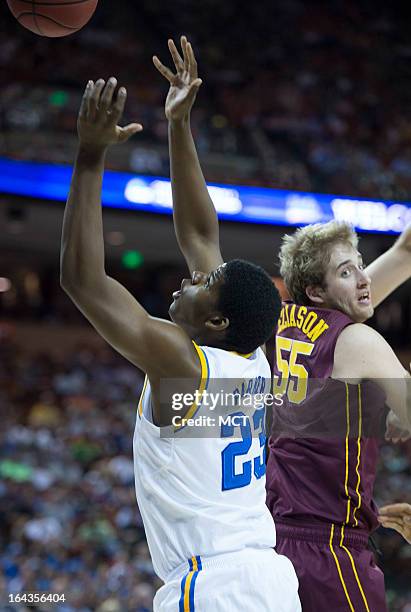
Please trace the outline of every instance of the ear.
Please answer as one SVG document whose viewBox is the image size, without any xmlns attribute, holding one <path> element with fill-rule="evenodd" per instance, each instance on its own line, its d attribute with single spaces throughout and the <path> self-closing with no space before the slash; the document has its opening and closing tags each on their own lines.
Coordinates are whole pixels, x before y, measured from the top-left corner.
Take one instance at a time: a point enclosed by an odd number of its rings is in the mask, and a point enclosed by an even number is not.
<svg viewBox="0 0 411 612">
<path fill-rule="evenodd" d="M 317 305 L 323 305 L 325 302 L 325 292 L 323 288 L 317 285 L 312 286 L 312 285 L 306 287 L 305 292 L 310 301 Z"/>
<path fill-rule="evenodd" d="M 215 316 L 209 319 L 205 322 L 205 326 L 211 331 L 223 331 L 228 328 L 229 324 L 229 320 L 227 317 Z"/>
</svg>

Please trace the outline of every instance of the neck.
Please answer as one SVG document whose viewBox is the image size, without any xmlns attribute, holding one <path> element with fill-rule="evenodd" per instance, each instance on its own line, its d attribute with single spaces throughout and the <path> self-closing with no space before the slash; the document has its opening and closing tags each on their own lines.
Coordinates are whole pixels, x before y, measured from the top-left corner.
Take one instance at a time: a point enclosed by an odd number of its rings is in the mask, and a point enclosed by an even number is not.
<svg viewBox="0 0 411 612">
<path fill-rule="evenodd" d="M 230 347 L 225 343 L 223 339 L 216 338 L 214 334 L 207 334 L 203 335 L 199 335 L 192 338 L 194 342 L 198 345 L 202 345 L 221 349 L 226 350 L 235 350 Z"/>
</svg>

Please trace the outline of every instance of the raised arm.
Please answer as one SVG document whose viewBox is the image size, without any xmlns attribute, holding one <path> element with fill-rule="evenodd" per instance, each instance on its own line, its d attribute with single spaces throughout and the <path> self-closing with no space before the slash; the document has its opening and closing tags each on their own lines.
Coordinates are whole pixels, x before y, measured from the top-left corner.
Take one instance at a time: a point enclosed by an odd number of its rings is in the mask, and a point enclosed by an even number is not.
<svg viewBox="0 0 411 612">
<path fill-rule="evenodd" d="M 79 146 L 69 195 L 64 215 L 61 252 L 61 285 L 85 316 L 102 336 L 121 354 L 148 374 L 150 381 L 155 382 L 164 377 L 200 377 L 201 369 L 194 346 L 186 333 L 173 323 L 152 317 L 124 287 L 105 273 L 101 193 L 105 156 L 108 146 L 124 142 L 131 136 L 142 129 L 139 124 L 131 124 L 123 128 L 116 125 L 121 117 L 126 99 L 126 89 L 120 88 L 116 99 L 112 98 L 118 82 L 112 77 L 105 86 L 105 81 L 89 82 L 83 98 L 78 121 Z"/>
<path fill-rule="evenodd" d="M 160 73 L 169 81 L 170 85 L 165 107 L 166 116 L 169 122 L 169 140 L 174 222 L 177 240 L 191 272 L 198 269 L 207 273 L 219 266 L 223 261 L 220 250 L 218 218 L 201 169 L 190 127 L 190 113 L 202 81 L 198 78 L 197 65 L 191 45 L 183 36 L 181 42 L 183 57 L 181 57 L 173 41 L 169 39 L 168 44 L 176 70 L 176 74 L 163 65 L 157 57 L 153 57 L 154 64 Z"/>
<path fill-rule="evenodd" d="M 377 306 L 396 289 L 403 283 L 411 277 L 411 223 L 402 233 L 398 239 L 392 247 L 368 266 L 366 270 L 371 279 L 372 297 L 373 307 Z"/>
</svg>

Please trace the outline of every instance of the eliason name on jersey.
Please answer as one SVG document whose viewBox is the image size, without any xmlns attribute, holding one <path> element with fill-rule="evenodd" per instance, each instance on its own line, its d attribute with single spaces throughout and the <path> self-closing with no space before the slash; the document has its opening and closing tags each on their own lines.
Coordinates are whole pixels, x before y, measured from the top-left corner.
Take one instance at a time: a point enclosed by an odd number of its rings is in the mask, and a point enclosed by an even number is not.
<svg viewBox="0 0 411 612">
<path fill-rule="evenodd" d="M 294 304 L 285 304 L 282 309 L 279 320 L 277 333 L 279 333 L 286 328 L 295 327 L 299 329 L 306 335 L 308 339 L 314 342 L 329 328 L 329 325 L 312 310 L 308 311 L 307 307 Z"/>
</svg>

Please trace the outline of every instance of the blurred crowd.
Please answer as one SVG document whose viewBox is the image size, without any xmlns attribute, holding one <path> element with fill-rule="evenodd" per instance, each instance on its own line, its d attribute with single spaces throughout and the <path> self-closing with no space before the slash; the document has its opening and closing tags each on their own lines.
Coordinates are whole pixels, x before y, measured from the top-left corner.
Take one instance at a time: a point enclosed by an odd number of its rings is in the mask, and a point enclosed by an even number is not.
<svg viewBox="0 0 411 612">
<path fill-rule="evenodd" d="M 85 319 L 61 288 L 59 280 L 59 271 L 56 266 L 57 256 L 46 265 L 34 255 L 30 260 L 25 256 L 18 258 L 12 257 L 6 262 L 7 252 L 0 251 L 0 256 L 3 260 L 2 273 L 9 278 L 0 277 L 0 318 L 24 321 L 33 321 L 52 324 L 84 324 Z M 147 311 L 153 316 L 167 318 L 173 292 L 180 287 L 182 279 L 187 276 L 187 268 L 170 265 L 165 262 L 161 265 L 145 264 L 134 270 L 127 270 L 119 262 L 107 261 L 108 272 L 131 291 Z"/>
<path fill-rule="evenodd" d="M 406 4 L 347 0 L 323 3 L 298 0 L 251 3 L 228 2 L 180 0 L 171 3 L 143 0 L 137 3 L 116 0 L 115 5 L 101 2 L 91 23 L 81 33 L 57 41 L 32 35 L 16 24 L 3 4 L 0 31 L 0 68 L 3 83 L 0 94 L 0 155 L 70 163 L 74 155 L 76 116 L 83 87 L 88 79 L 116 75 L 130 90 L 125 120 L 140 120 L 146 129 L 128 145 L 114 150 L 109 162 L 112 168 L 152 174 L 168 173 L 167 129 L 163 108 L 167 87 L 150 63 L 153 53 L 168 61 L 166 38 L 184 33 L 190 37 L 197 52 L 203 84 L 193 117 L 194 134 L 209 180 L 264 185 L 279 188 L 341 193 L 365 197 L 408 200 L 411 192 L 411 55 Z"/>
<path fill-rule="evenodd" d="M 67 348 L 63 339 L 54 351 L 40 352 L 20 337 L 18 344 L 15 323 L 0 325 L 0 541 L 0 593 L 3 597 L 1 609 L 7 610 L 4 600 L 8 593 L 37 592 L 64 593 L 67 601 L 54 608 L 60 612 L 145 612 L 151 610 L 154 592 L 160 585 L 154 574 L 135 497 L 132 455 L 132 442 L 137 403 L 143 380 L 142 374 L 104 344 L 84 341 L 74 348 Z M 378 560 L 385 572 L 391 612 L 411 612 L 410 570 L 411 549 L 397 533 L 380 529 L 375 536 Z M 411 443 L 383 447 L 376 497 L 380 504 L 411 499 Z M 42 325 L 42 337 L 57 326 Z M 71 332 L 68 326 L 65 331 L 68 347 Z M 26 607 L 20 606 L 17 610 L 26 612 Z"/>
<path fill-rule="evenodd" d="M 0 318 L 17 318 L 22 321 L 34 321 L 51 324 L 84 324 L 84 318 L 80 312 L 62 291 L 59 282 L 59 272 L 56 267 L 57 257 L 46 265 L 37 261 L 35 257 L 7 258 L 7 254 L 0 251 L 0 256 L 3 260 L 3 273 L 8 279 L 0 278 Z M 108 272 L 131 291 L 152 316 L 167 318 L 172 294 L 180 285 L 182 278 L 187 276 L 187 268 L 168 264 L 145 264 L 135 270 L 127 270 L 120 263 L 108 260 Z M 411 301 L 410 282 L 401 287 L 380 305 L 370 322 L 397 351 L 407 351 L 403 361 L 406 367 L 409 363 L 408 354 L 410 350 L 411 324 Z"/>
<path fill-rule="evenodd" d="M 123 612 L 130 610 L 145 612 L 152 609 L 153 595 L 159 584 L 154 574 L 135 497 L 132 455 L 132 441 L 137 402 L 143 379 L 141 373 L 105 347 L 93 349 L 80 345 L 75 352 L 62 352 L 52 357 L 48 354 L 27 355 L 4 337 L 0 347 L 0 397 L 2 426 L 0 436 L 0 589 L 2 596 L 1 609 L 5 610 L 5 594 L 28 592 L 64 593 L 67 601 L 55 608 L 62 612 L 80 611 Z"/>
</svg>

